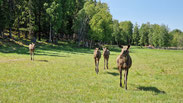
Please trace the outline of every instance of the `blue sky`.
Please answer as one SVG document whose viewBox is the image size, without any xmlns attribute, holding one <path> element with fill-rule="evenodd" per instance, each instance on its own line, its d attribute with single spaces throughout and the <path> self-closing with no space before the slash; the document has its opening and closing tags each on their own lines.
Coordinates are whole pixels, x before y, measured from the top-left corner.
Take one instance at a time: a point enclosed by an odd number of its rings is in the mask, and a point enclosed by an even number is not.
<svg viewBox="0 0 183 103">
<path fill-rule="evenodd" d="M 130 20 L 133 24 L 137 23 L 139 25 L 143 24 L 141 23 L 145 23 L 149 22 L 152 24 L 164 24 L 168 26 L 170 30 L 177 29 L 179 29 L 183 31 L 183 0 L 101 0 L 101 2 L 104 2 L 108 4 L 110 11 L 113 16 L 113 19 L 116 19 L 120 21 Z"/>
</svg>

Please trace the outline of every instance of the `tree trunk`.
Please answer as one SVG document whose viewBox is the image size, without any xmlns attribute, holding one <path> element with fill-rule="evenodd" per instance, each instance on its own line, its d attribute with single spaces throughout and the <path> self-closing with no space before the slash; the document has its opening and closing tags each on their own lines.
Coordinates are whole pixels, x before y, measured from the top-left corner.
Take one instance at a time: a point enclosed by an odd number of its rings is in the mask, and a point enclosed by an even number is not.
<svg viewBox="0 0 183 103">
<path fill-rule="evenodd" d="M 39 20 L 39 25 L 38 23 L 39 27 L 39 31 L 38 36 L 38 40 L 41 41 L 41 26 L 40 22 L 42 22 L 40 20 L 41 16 L 40 18 L 41 13 L 39 9 L 39 18 L 38 16 Z"/>
<path fill-rule="evenodd" d="M 92 47 L 92 39 L 90 42 L 90 50 Z"/>
<path fill-rule="evenodd" d="M 9 18 L 9 22 L 10 20 L 9 27 L 9 36 L 11 39 L 12 35 L 12 32 L 11 34 L 12 28 L 11 29 L 12 16 L 12 2 L 13 1 L 9 0 L 9 15 L 10 13 Z"/>
<path fill-rule="evenodd" d="M 51 34 L 53 35 L 51 35 L 52 43 L 54 43 L 54 39 L 55 33 L 53 29 Z"/>
<path fill-rule="evenodd" d="M 3 38 L 4 33 L 2 29 L 0 29 L 0 36 Z"/>
<path fill-rule="evenodd" d="M 2 29 L 2 38 L 4 38 L 4 31 Z"/>
<path fill-rule="evenodd" d="M 38 30 L 39 28 L 38 33 L 38 40 L 41 41 L 41 10 L 42 12 L 41 6 L 42 2 L 41 4 L 41 0 L 37 0 L 39 1 L 38 12 Z"/>
<path fill-rule="evenodd" d="M 28 39 L 28 31 L 25 31 L 25 38 Z"/>
<path fill-rule="evenodd" d="M 2 38 L 2 30 L 0 28 L 0 35 Z"/>
<path fill-rule="evenodd" d="M 19 16 L 18 19 L 18 25 L 17 29 L 18 33 L 18 37 L 20 40 L 20 35 L 19 24 Z"/>
<path fill-rule="evenodd" d="M 31 36 L 32 33 L 31 34 L 32 31 L 33 30 L 29 30 L 29 39 L 33 38 L 32 37 L 32 34 Z"/>
<path fill-rule="evenodd" d="M 52 38 L 51 40 L 52 35 L 51 22 L 50 23 L 50 29 L 49 38 L 49 42 L 52 42 Z"/>
<path fill-rule="evenodd" d="M 12 29 L 13 28 L 9 27 L 9 37 L 12 38 Z"/>
</svg>

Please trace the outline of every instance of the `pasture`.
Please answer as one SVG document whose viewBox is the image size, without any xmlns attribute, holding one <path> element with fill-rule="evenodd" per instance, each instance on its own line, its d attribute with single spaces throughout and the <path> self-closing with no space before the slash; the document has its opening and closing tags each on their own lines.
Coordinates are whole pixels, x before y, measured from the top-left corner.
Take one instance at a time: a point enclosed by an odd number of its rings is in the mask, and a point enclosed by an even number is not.
<svg viewBox="0 0 183 103">
<path fill-rule="evenodd" d="M 39 42 L 36 46 L 35 55 L 35 60 L 31 62 L 28 50 L 28 42 L 22 40 L 22 42 L 10 41 L 12 42 L 4 42 L 0 41 L 0 103 L 37 103 L 59 103 L 71 103 L 75 102 L 80 103 L 84 102 L 103 103 L 107 102 L 116 103 L 152 103 L 150 102 L 157 103 L 178 103 L 183 102 L 183 51 L 167 50 L 148 49 L 132 46 L 130 49 L 130 54 L 132 58 L 132 66 L 129 71 L 128 80 L 128 90 L 124 90 L 124 82 L 122 82 L 123 88 L 120 88 L 119 83 L 119 73 L 116 67 L 116 59 L 120 52 L 120 48 L 116 47 L 112 47 L 111 54 L 109 58 L 109 69 L 104 71 L 104 60 L 102 55 L 99 66 L 99 71 L 98 75 L 96 74 L 93 56 L 94 49 L 78 48 L 73 43 L 59 42 L 59 45 L 56 45 L 43 42 Z M 121 79 L 124 80 L 124 75 Z"/>
</svg>

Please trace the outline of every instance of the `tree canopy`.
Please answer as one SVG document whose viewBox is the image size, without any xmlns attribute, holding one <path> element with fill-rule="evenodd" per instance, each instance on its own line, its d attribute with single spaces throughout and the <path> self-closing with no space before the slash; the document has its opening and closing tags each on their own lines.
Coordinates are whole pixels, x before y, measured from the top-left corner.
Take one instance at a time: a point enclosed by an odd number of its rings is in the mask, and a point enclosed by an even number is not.
<svg viewBox="0 0 183 103">
<path fill-rule="evenodd" d="M 156 24 L 144 23 L 142 25 L 134 24 L 130 21 L 120 21 L 113 19 L 109 9 L 108 4 L 104 3 L 100 1 L 92 0 L 22 0 L 0 0 L 0 36 L 4 37 L 3 36 L 4 32 L 8 31 L 10 39 L 12 35 L 12 30 L 18 32 L 17 34 L 20 39 L 20 30 L 24 34 L 26 39 L 36 38 L 37 40 L 45 39 L 50 42 L 54 42 L 56 38 L 58 40 L 66 39 L 71 40 L 75 40 L 77 43 L 84 42 L 90 43 L 91 45 L 97 43 L 97 42 L 105 44 L 118 44 L 127 45 L 127 44 L 144 46 L 148 45 L 152 45 L 156 47 L 177 46 L 183 46 L 183 32 L 177 29 L 170 31 L 168 27 L 169 26 Z"/>
</svg>

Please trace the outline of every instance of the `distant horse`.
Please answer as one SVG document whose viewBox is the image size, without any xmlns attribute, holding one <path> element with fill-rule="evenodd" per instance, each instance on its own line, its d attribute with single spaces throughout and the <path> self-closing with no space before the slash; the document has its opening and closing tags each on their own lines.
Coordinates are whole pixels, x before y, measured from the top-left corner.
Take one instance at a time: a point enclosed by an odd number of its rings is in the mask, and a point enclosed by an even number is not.
<svg viewBox="0 0 183 103">
<path fill-rule="evenodd" d="M 105 68 L 105 63 L 106 65 L 108 70 L 108 63 L 110 52 L 108 49 L 109 48 L 104 47 L 103 50 L 104 63 L 104 70 Z M 106 60 L 106 64 L 105 62 Z"/>
<path fill-rule="evenodd" d="M 94 51 L 94 55 L 95 63 L 95 70 L 98 75 L 99 69 L 99 61 L 101 57 L 101 53 L 99 49 L 100 48 L 96 48 Z"/>
<path fill-rule="evenodd" d="M 34 56 L 35 44 L 33 43 L 31 44 L 29 44 L 29 50 L 31 58 L 31 60 L 34 60 Z"/>
</svg>

